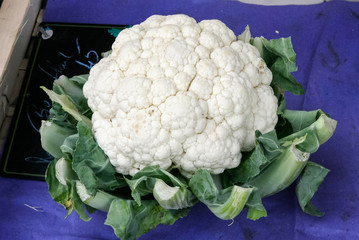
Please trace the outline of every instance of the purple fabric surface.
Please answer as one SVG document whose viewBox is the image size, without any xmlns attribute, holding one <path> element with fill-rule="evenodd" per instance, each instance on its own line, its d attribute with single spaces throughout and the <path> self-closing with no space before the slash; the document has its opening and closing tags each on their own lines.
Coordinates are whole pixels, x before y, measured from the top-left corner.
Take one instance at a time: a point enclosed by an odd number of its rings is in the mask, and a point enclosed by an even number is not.
<svg viewBox="0 0 359 240">
<path fill-rule="evenodd" d="M 295 74 L 296 79 L 305 87 L 306 94 L 302 96 L 294 96 L 288 93 L 287 108 L 310 110 L 321 108 L 339 122 L 335 135 L 331 139 L 318 150 L 310 159 L 332 169 L 312 201 L 319 208 L 327 213 L 323 218 L 317 218 L 304 214 L 299 207 L 292 187 L 274 196 L 264 199 L 264 204 L 268 212 L 268 217 L 255 222 L 246 220 L 244 213 L 233 221 L 220 221 L 203 205 L 199 204 L 194 207 L 186 218 L 178 220 L 173 226 L 162 225 L 142 236 L 140 239 L 187 239 L 267 239 L 359 239 L 359 180 L 357 172 L 359 168 L 359 122 L 358 118 L 359 106 L 359 3 L 335 1 L 309 6 L 268 7 L 243 4 L 235 1 L 196 0 L 188 1 L 164 1 L 156 0 L 122 1 L 114 0 L 102 1 L 48 0 L 44 21 L 57 22 L 108 24 L 137 24 L 153 14 L 164 14 L 185 13 L 199 20 L 213 18 L 222 19 L 237 35 L 249 24 L 253 36 L 264 35 L 267 39 L 291 36 L 297 56 L 297 63 L 299 70 Z M 116 239 L 111 227 L 104 225 L 105 213 L 96 212 L 90 222 L 83 222 L 74 213 L 66 219 L 66 211 L 52 200 L 47 191 L 47 186 L 44 182 L 14 179 L 0 178 L 0 239 L 71 239 Z M 25 205 L 41 208 L 39 212 Z"/>
</svg>

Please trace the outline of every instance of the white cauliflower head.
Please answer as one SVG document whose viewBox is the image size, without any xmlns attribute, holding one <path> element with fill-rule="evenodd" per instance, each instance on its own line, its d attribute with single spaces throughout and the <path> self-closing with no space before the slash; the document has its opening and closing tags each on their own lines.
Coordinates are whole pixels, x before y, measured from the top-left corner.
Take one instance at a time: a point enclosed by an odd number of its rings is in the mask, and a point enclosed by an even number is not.
<svg viewBox="0 0 359 240">
<path fill-rule="evenodd" d="M 227 169 L 240 165 L 241 151 L 251 150 L 255 143 L 255 129 L 263 133 L 273 130 L 277 120 L 277 100 L 270 85 L 272 75 L 256 48 L 249 44 L 237 39 L 233 32 L 220 20 L 205 20 L 198 23 L 191 17 L 179 14 L 166 16 L 153 15 L 142 23 L 121 31 L 112 47 L 112 53 L 97 64 L 91 69 L 89 78 L 83 90 L 93 114 L 92 118 L 94 135 L 99 145 L 109 157 L 111 162 L 119 173 L 133 175 L 146 166 L 159 164 L 164 170 L 173 167 L 178 168 L 188 177 L 198 169 L 206 169 L 216 175 Z"/>
</svg>

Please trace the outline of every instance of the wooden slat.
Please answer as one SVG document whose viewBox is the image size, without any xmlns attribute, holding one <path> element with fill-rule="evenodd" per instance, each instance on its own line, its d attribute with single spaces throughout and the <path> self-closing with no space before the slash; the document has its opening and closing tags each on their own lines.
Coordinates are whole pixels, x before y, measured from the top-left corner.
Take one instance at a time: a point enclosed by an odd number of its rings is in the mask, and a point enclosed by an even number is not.
<svg viewBox="0 0 359 240">
<path fill-rule="evenodd" d="M 307 5 L 318 4 L 323 3 L 331 0 L 236 0 L 238 1 L 249 4 L 253 4 L 271 6 L 292 5 Z M 353 0 L 356 1 L 358 0 Z"/>
<path fill-rule="evenodd" d="M 42 0 L 4 0 L 0 9 L 0 126 L 4 119 L 9 103 L 8 101 L 15 85 L 20 65 L 25 55 L 31 36 L 41 5 Z"/>
<path fill-rule="evenodd" d="M 2 5 L 0 9 L 0 45 L 1 43 L 0 52 L 0 79 L 2 79 L 5 72 L 6 67 L 8 63 L 15 45 L 17 39 L 21 32 L 22 27 L 27 24 L 27 21 L 23 21 L 29 8 L 30 0 L 5 0 Z"/>
</svg>

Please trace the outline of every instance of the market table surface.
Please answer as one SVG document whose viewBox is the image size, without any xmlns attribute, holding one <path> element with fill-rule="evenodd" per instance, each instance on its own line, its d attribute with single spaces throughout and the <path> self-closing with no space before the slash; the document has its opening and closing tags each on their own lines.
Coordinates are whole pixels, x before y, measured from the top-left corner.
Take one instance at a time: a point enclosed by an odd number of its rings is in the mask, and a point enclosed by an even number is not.
<svg viewBox="0 0 359 240">
<path fill-rule="evenodd" d="M 313 204 L 326 213 L 322 218 L 309 216 L 302 212 L 297 202 L 293 187 L 263 200 L 269 216 L 256 221 L 247 220 L 243 214 L 232 221 L 218 220 L 203 204 L 197 204 L 185 218 L 179 220 L 172 226 L 162 225 L 143 235 L 140 239 L 290 239 L 359 239 L 359 180 L 358 176 L 359 162 L 359 122 L 358 118 L 359 106 L 359 3 L 342 1 L 332 1 L 319 4 L 302 6 L 264 6 L 245 4 L 237 1 L 199 0 L 168 1 L 158 0 L 120 1 L 114 0 L 100 1 L 48 0 L 43 21 L 48 22 L 134 25 L 154 14 L 170 14 L 183 13 L 191 16 L 198 21 L 205 19 L 220 19 L 238 35 L 249 25 L 253 36 L 264 36 L 268 39 L 291 36 L 297 56 L 298 71 L 293 75 L 304 86 L 306 93 L 300 96 L 287 95 L 287 105 L 289 109 L 313 110 L 321 108 L 339 122 L 333 137 L 312 156 L 311 160 L 332 170 L 313 199 Z M 70 239 L 117 239 L 111 227 L 104 225 L 106 214 L 102 212 L 95 212 L 89 222 L 83 222 L 75 213 L 66 218 L 66 211 L 51 199 L 45 182 L 0 177 L 0 239 Z"/>
</svg>

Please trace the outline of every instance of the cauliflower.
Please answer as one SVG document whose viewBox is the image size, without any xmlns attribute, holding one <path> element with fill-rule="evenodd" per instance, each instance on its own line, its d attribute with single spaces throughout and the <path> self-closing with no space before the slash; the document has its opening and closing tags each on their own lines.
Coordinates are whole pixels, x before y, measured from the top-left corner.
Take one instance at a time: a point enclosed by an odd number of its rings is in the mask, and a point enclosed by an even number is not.
<svg viewBox="0 0 359 240">
<path fill-rule="evenodd" d="M 255 146 L 255 130 L 265 133 L 274 129 L 277 122 L 277 100 L 270 85 L 273 76 L 255 47 L 236 38 L 232 30 L 219 20 L 204 20 L 198 23 L 192 18 L 182 14 L 165 16 L 153 15 L 143 22 L 120 32 L 113 45 L 111 54 L 102 60 L 91 69 L 88 81 L 84 84 L 83 92 L 93 113 L 92 120 L 94 136 L 98 144 L 109 158 L 111 163 L 119 173 L 132 176 L 145 167 L 151 165 L 159 165 L 162 169 L 177 168 L 186 176 L 191 176 L 197 169 L 205 169 L 214 174 L 222 173 L 225 169 L 236 168 L 241 162 L 241 151 L 249 151 Z"/>
<path fill-rule="evenodd" d="M 312 197 L 330 170 L 307 159 L 333 135 L 337 122 L 322 110 L 300 111 L 286 109 L 284 93 L 303 94 L 305 89 L 290 74 L 297 69 L 295 61 L 296 56 L 290 38 L 270 39 L 251 37 L 249 27 L 238 37 L 219 20 L 205 20 L 198 23 L 186 15 L 159 16 L 155 15 L 140 24 L 122 31 L 105 57 L 86 74 L 70 77 L 62 76 L 54 81 L 52 90 L 41 87 L 54 104 L 48 120 L 43 120 L 39 130 L 43 149 L 54 157 L 47 168 L 45 177 L 52 198 L 67 209 L 69 215 L 74 209 L 82 220 L 89 221 L 84 206 L 108 212 L 105 224 L 112 227 L 117 237 L 123 239 L 135 239 L 160 224 L 172 224 L 179 218 L 186 216 L 190 208 L 200 201 L 219 219 L 234 219 L 244 208 L 248 207 L 247 219 L 255 220 L 268 215 L 261 199 L 282 191 L 298 179 L 296 189 L 298 201 L 303 211 L 311 215 L 320 216 L 324 214 L 311 204 Z M 260 56 L 264 56 L 268 66 Z"/>
</svg>

